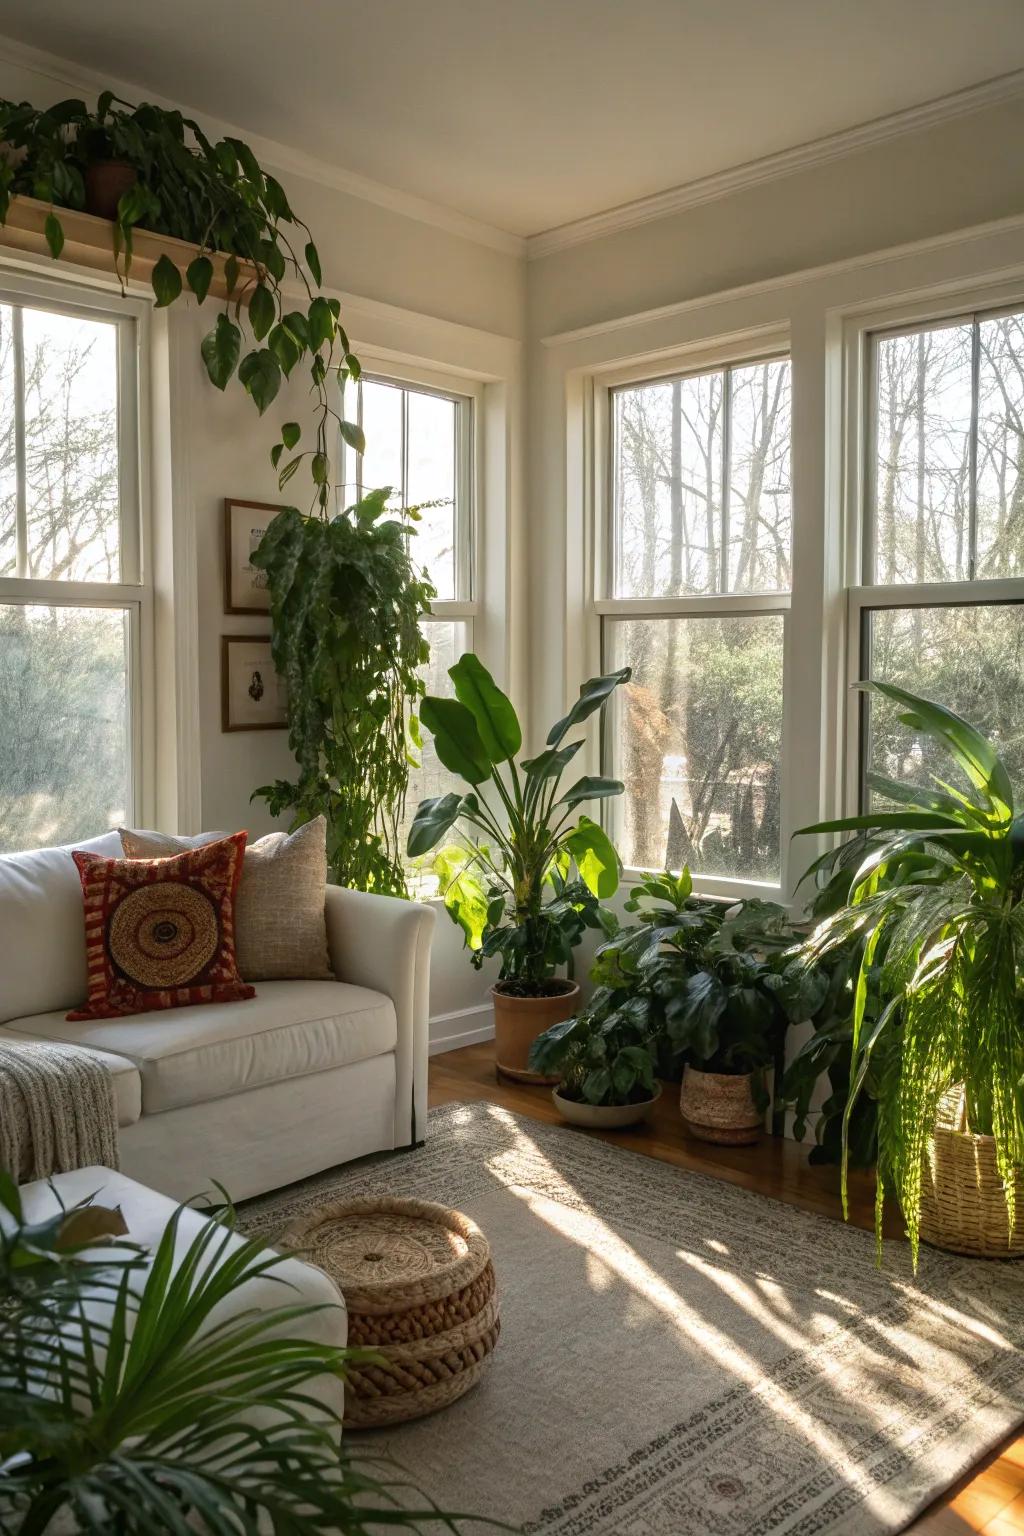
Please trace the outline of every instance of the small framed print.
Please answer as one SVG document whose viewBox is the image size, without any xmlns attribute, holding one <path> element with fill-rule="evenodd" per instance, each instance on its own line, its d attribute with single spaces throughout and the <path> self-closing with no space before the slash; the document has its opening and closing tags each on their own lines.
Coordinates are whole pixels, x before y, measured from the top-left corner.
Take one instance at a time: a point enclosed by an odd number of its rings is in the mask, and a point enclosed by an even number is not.
<svg viewBox="0 0 1024 1536">
<path fill-rule="evenodd" d="M 224 535 L 225 609 L 226 614 L 264 614 L 270 611 L 270 596 L 265 572 L 252 566 L 251 555 L 261 540 L 273 516 L 283 508 L 279 505 L 224 499 Z"/>
<path fill-rule="evenodd" d="M 274 667 L 269 636 L 238 636 L 222 636 L 222 730 L 227 732 L 285 728 L 287 724 L 287 698 L 285 686 Z"/>
</svg>

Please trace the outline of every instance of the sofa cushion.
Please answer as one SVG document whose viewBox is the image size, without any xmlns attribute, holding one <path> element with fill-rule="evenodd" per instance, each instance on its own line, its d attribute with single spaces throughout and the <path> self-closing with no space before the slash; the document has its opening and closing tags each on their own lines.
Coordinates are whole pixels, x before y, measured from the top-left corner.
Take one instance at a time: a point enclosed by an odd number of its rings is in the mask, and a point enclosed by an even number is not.
<svg viewBox="0 0 1024 1536">
<path fill-rule="evenodd" d="M 128 1018 L 68 1022 L 60 1011 L 14 1020 L 11 1027 L 27 1034 L 113 1052 L 136 1062 L 141 1075 L 143 1113 L 150 1114 L 235 1094 L 257 1086 L 349 1064 L 394 1050 L 397 1042 L 396 1014 L 391 999 L 379 992 L 338 982 L 278 981 L 261 984 L 253 1001 L 136 1014 Z M 262 1127 L 254 1124 L 253 1135 L 259 1137 Z"/>
<path fill-rule="evenodd" d="M 135 1063 L 125 1057 L 104 1051 L 95 1050 L 91 1053 L 96 1055 L 106 1067 L 113 1079 L 118 1121 L 120 1127 L 131 1125 L 139 1119 L 142 1113 L 141 1080 L 139 1070 Z M 39 1039 L 38 1035 L 27 1033 L 15 1027 L 0 1028 L 0 1038 L 6 1043 L 33 1043 Z"/>
<path fill-rule="evenodd" d="M 71 1008 L 85 997 L 87 984 L 82 892 L 78 872 L 72 858 L 72 847 L 109 857 L 121 856 L 120 836 L 113 832 L 78 844 L 0 856 L 0 1023 L 24 1015 Z"/>
</svg>

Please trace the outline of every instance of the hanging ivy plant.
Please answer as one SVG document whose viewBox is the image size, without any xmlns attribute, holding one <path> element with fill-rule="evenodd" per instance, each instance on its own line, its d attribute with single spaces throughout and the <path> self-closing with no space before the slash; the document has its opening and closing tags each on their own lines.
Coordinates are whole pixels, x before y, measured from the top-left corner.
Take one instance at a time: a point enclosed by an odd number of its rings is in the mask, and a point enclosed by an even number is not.
<svg viewBox="0 0 1024 1536">
<path fill-rule="evenodd" d="M 289 693 L 289 743 L 300 768 L 297 781 L 279 780 L 256 791 L 275 816 L 289 811 L 295 826 L 323 813 L 328 825 L 328 858 L 332 878 L 341 884 L 396 895 L 407 894 L 398 830 L 404 809 L 409 770 L 419 746 L 418 719 L 409 709 L 424 692 L 420 671 L 430 653 L 419 624 L 435 594 L 429 583 L 418 576 L 409 552 L 409 526 L 419 518 L 416 508 L 394 514 L 386 507 L 389 489 L 384 487 L 330 520 L 288 507 L 272 520 L 251 562 L 266 572 L 271 599 L 273 658 Z"/>
<path fill-rule="evenodd" d="M 184 240 L 198 249 L 184 271 L 165 253 L 155 264 L 151 279 L 157 307 L 172 305 L 187 288 L 201 305 L 208 298 L 215 273 L 213 255 L 226 253 L 224 277 L 228 298 L 201 347 L 210 382 L 223 391 L 235 374 L 262 415 L 276 398 L 282 383 L 301 362 L 308 368 L 314 401 L 315 426 L 309 446 L 297 452 L 302 429 L 288 422 L 271 454 L 282 488 L 306 460 L 313 482 L 313 500 L 327 514 L 331 481 L 329 445 L 337 432 L 356 452 L 364 450 L 362 431 L 333 408 L 334 386 L 360 374 L 341 321 L 339 300 L 321 294 L 321 261 L 307 225 L 293 211 L 281 184 L 262 168 L 245 142 L 230 136 L 213 143 L 194 120 L 145 102 L 136 107 L 108 91 L 101 94 L 94 112 L 76 98 L 44 110 L 0 98 L 0 225 L 6 223 L 12 195 L 23 194 L 52 205 L 43 228 L 52 257 L 59 257 L 66 241 L 59 209 L 94 210 L 89 198 L 100 167 L 119 167 L 126 185 L 113 207 L 112 257 L 122 283 L 130 274 L 136 229 Z M 295 308 L 283 290 L 287 280 L 298 280 L 306 298 Z"/>
</svg>

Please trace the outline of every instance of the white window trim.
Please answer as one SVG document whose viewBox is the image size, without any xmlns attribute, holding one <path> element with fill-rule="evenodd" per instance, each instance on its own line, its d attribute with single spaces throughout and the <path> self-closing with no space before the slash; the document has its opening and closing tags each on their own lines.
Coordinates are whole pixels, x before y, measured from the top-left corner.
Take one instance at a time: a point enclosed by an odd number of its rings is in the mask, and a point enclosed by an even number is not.
<svg viewBox="0 0 1024 1536">
<path fill-rule="evenodd" d="M 873 397 L 871 374 L 871 338 L 878 333 L 910 331 L 982 315 L 1024 309 L 1024 278 L 997 278 L 944 289 L 931 296 L 918 294 L 900 301 L 861 308 L 845 316 L 842 335 L 845 408 L 842 425 L 844 437 L 843 530 L 844 673 L 847 686 L 840 721 L 842 752 L 842 812 L 853 816 L 862 810 L 866 714 L 863 695 L 854 687 L 862 678 L 866 615 L 878 609 L 1024 603 L 1024 577 L 886 585 L 865 581 L 870 482 Z"/>
<path fill-rule="evenodd" d="M 788 617 L 798 596 L 792 592 L 747 594 L 731 593 L 651 598 L 616 598 L 609 596 L 612 543 L 611 452 L 611 396 L 624 385 L 681 378 L 790 356 L 790 339 L 788 326 L 772 326 L 667 352 L 663 351 L 589 373 L 581 379 L 585 452 L 585 519 L 586 619 L 579 680 L 611 666 L 603 645 L 603 619 L 611 617 L 649 616 L 663 618 L 692 615 L 708 617 L 779 615 L 784 617 L 783 694 L 783 742 L 789 740 L 791 627 Z M 752 896 L 780 898 L 788 887 L 790 826 L 789 755 L 784 749 L 779 766 L 780 796 L 780 880 L 756 881 L 693 871 L 695 887 L 702 894 L 733 898 Z M 598 759 L 605 770 L 611 767 L 610 720 L 606 721 Z M 632 885 L 650 872 L 630 867 L 624 870 L 624 882 Z M 607 802 L 602 806 L 602 820 L 611 833 L 614 812 Z"/>
<path fill-rule="evenodd" d="M 149 491 L 148 390 L 151 304 L 141 299 L 71 282 L 47 280 L 0 267 L 0 302 L 101 320 L 116 326 L 118 377 L 118 430 L 121 581 L 111 583 L 38 579 L 26 576 L 0 577 L 0 603 L 122 608 L 128 615 L 127 675 L 127 732 L 131 765 L 130 800 L 125 813 L 133 822 L 154 822 L 156 809 L 156 703 L 152 531 Z"/>
</svg>

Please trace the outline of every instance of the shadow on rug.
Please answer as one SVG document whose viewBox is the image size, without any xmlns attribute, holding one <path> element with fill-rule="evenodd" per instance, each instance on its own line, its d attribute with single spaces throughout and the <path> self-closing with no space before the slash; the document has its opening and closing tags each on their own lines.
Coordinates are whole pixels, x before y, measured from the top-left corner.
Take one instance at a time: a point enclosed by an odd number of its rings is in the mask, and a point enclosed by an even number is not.
<svg viewBox="0 0 1024 1536">
<path fill-rule="evenodd" d="M 890 1536 L 1024 1420 L 1024 1272 L 1011 1262 L 970 1261 L 924 1249 L 915 1281 L 904 1244 L 886 1244 L 885 1269 L 876 1270 L 872 1235 L 486 1103 L 434 1109 L 425 1147 L 334 1170 L 243 1206 L 241 1225 L 268 1237 L 332 1197 L 388 1193 L 453 1204 L 477 1220 L 490 1239 L 501 1295 L 503 1336 L 479 1385 L 451 1407 L 426 1419 L 359 1438 L 369 1451 L 391 1455 L 444 1508 L 472 1511 L 550 1536 Z"/>
</svg>

